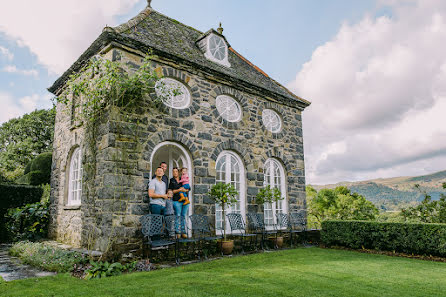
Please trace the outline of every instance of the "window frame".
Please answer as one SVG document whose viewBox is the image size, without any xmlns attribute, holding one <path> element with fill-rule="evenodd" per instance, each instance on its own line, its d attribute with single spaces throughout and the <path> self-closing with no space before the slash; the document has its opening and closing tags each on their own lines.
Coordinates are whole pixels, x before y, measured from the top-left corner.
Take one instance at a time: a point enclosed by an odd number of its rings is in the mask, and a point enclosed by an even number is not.
<svg viewBox="0 0 446 297">
<path fill-rule="evenodd" d="M 284 166 L 282 164 L 278 159 L 270 158 L 265 161 L 264 168 L 264 186 L 270 185 L 279 189 L 283 198 L 280 202 L 266 203 L 264 205 L 264 215 L 265 225 L 268 229 L 272 228 L 272 225 L 277 223 L 277 214 L 279 211 L 284 213 L 288 213 L 288 208 L 285 177 L 286 177 Z M 270 218 L 266 214 L 267 211 L 272 211 L 272 217 Z M 280 185 L 277 185 L 276 177 L 280 180 Z M 276 168 L 279 174 L 278 176 L 275 174 Z M 272 224 L 270 224 L 268 224 L 268 220 L 272 220 Z M 279 209 L 277 203 L 281 204 Z M 273 173 L 268 175 L 268 172 Z"/>
<path fill-rule="evenodd" d="M 216 98 L 216 107 L 219 114 L 224 120 L 231 123 L 235 123 L 240 122 L 243 117 L 243 110 L 240 104 L 237 100 L 230 96 L 225 94 L 221 94 L 223 95 L 218 95 Z M 219 107 L 219 103 L 222 98 L 224 98 L 228 99 L 232 101 L 232 103 L 236 105 L 239 111 L 238 117 L 234 120 L 231 120 L 224 116 L 224 112 L 221 112 L 220 108 Z"/>
<path fill-rule="evenodd" d="M 281 132 L 283 127 L 283 122 L 282 118 L 278 112 L 272 109 L 268 108 L 262 111 L 262 123 L 266 130 L 270 131 L 270 132 L 275 134 Z M 279 128 L 277 129 L 273 129 L 269 127 L 265 121 L 265 112 L 270 112 L 274 115 L 278 117 L 277 118 L 279 122 Z"/>
<path fill-rule="evenodd" d="M 158 97 L 159 97 L 163 94 L 160 94 L 159 84 L 164 81 L 164 88 L 169 88 L 169 84 L 165 82 L 165 81 L 173 83 L 178 84 L 180 88 L 184 93 L 180 95 L 185 95 L 186 99 L 187 97 L 187 102 L 180 106 L 181 107 L 176 107 L 173 100 L 176 96 L 169 96 L 172 104 L 169 104 L 163 100 L 163 104 L 168 107 L 174 109 L 181 110 L 186 109 L 190 107 L 192 103 L 192 98 L 191 93 L 187 85 L 184 83 L 172 77 L 163 77 L 158 80 L 155 84 L 155 92 Z"/>
<path fill-rule="evenodd" d="M 81 206 L 82 188 L 82 178 L 83 174 L 82 159 L 82 150 L 78 147 L 73 150 L 70 160 L 70 165 L 68 175 L 68 187 L 67 206 Z M 76 184 L 76 188 L 73 190 L 74 182 Z M 73 179 L 73 176 L 76 176 L 76 179 Z M 75 196 L 73 199 L 73 194 Z"/>
<path fill-rule="evenodd" d="M 244 219 L 246 216 L 246 184 L 245 169 L 244 164 L 242 160 L 239 155 L 231 151 L 224 151 L 219 154 L 217 159 L 215 167 L 216 171 L 216 183 L 221 182 L 234 184 L 238 181 L 231 181 L 233 164 L 231 162 L 231 157 L 237 161 L 239 169 L 238 176 L 239 174 L 239 200 L 239 210 L 235 209 L 234 212 L 234 205 L 230 206 L 231 207 L 226 206 L 225 211 L 226 214 L 236 212 L 241 214 Z M 229 234 L 233 233 L 230 228 L 227 218 L 222 218 L 225 220 L 219 220 L 216 212 L 223 212 L 218 208 L 222 208 L 216 203 L 215 210 L 215 227 L 217 234 L 223 234 L 223 228 L 219 229 L 219 224 L 224 221 L 226 224 L 226 232 Z M 224 180 L 219 179 L 219 173 L 223 170 L 219 170 L 218 166 L 223 157 L 225 158 Z M 236 174 L 238 172 L 233 172 Z M 229 166 L 225 165 L 229 164 Z"/>
</svg>

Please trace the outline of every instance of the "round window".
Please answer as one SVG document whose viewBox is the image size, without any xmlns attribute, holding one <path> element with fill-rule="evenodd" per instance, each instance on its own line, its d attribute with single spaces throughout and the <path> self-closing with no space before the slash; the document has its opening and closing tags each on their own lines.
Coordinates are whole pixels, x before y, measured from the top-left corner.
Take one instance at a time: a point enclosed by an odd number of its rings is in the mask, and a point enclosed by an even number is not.
<svg viewBox="0 0 446 297">
<path fill-rule="evenodd" d="M 226 43 L 225 42 L 222 38 L 215 35 L 212 35 L 209 40 L 209 49 L 211 53 L 212 56 L 219 61 L 223 61 L 226 57 L 227 53 Z"/>
<path fill-rule="evenodd" d="M 231 97 L 230 97 L 226 95 L 221 95 L 216 98 L 216 106 L 218 111 L 222 118 L 229 122 L 237 122 L 241 120 L 242 116 L 242 110 L 238 102 Z"/>
<path fill-rule="evenodd" d="M 262 120 L 265 127 L 265 128 L 273 133 L 276 133 L 280 131 L 282 126 L 282 122 L 279 115 L 274 111 L 270 109 L 265 109 L 262 113 Z"/>
<path fill-rule="evenodd" d="M 165 105 L 172 108 L 178 109 L 182 109 L 186 108 L 190 105 L 191 99 L 190 93 L 188 89 L 185 85 L 174 79 L 168 78 L 163 78 L 158 80 L 155 86 L 156 95 L 162 99 Z"/>
</svg>

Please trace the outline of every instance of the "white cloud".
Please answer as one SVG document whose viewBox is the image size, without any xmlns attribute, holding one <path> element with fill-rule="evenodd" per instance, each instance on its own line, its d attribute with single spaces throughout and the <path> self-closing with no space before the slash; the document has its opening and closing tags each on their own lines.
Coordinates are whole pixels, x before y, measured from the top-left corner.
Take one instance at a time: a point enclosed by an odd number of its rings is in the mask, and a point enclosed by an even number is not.
<svg viewBox="0 0 446 297">
<path fill-rule="evenodd" d="M 50 98 L 51 100 L 51 94 L 47 94 L 43 95 L 34 94 L 30 96 L 26 96 L 18 99 L 8 93 L 0 91 L 0 103 L 2 107 L 0 110 L 0 125 L 5 122 L 13 118 L 19 117 L 26 113 L 29 113 L 37 109 L 44 109 L 51 108 L 52 104 Z"/>
<path fill-rule="evenodd" d="M 128 12 L 139 0 L 63 0 L 41 0 L 37 1 L 21 0 L 8 1 L 0 11 L 0 31 L 17 41 L 19 45 L 28 47 L 37 57 L 40 63 L 48 68 L 52 72 L 59 74 L 66 70 L 101 33 L 103 28 L 107 25 L 116 25 L 114 17 Z"/>
<path fill-rule="evenodd" d="M 12 60 L 13 60 L 14 56 L 12 52 L 8 51 L 10 50 L 4 47 L 0 46 L 0 56 L 3 56 L 7 58 L 5 59 Z"/>
<path fill-rule="evenodd" d="M 28 69 L 30 70 L 23 69 L 19 69 L 14 65 L 8 65 L 3 68 L 2 71 L 10 73 L 14 73 L 23 75 L 28 76 L 32 76 L 37 77 L 38 75 L 38 71 L 34 69 Z"/>
<path fill-rule="evenodd" d="M 289 87 L 313 103 L 304 113 L 304 134 L 308 182 L 313 183 L 322 183 L 400 175 L 425 174 L 427 168 L 433 171 L 446 169 L 446 127 L 444 118 L 446 111 L 446 43 L 441 41 L 446 39 L 446 2 L 438 0 L 398 1 L 381 1 L 391 7 L 393 16 L 375 18 L 367 16 L 357 24 L 344 24 L 333 39 L 315 50 L 310 61 L 305 64 Z"/>
</svg>

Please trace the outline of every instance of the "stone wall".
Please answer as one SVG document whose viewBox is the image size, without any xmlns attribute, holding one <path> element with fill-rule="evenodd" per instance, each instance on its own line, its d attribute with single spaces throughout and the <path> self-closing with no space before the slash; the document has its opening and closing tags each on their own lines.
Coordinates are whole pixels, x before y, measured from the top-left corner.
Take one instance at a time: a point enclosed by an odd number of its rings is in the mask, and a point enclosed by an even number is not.
<svg viewBox="0 0 446 297">
<path fill-rule="evenodd" d="M 165 141 L 172 141 L 182 145 L 189 153 L 193 163 L 194 195 L 192 201 L 193 212 L 214 216 L 215 206 L 207 194 L 211 185 L 215 183 L 216 174 L 215 167 L 218 155 L 225 150 L 233 151 L 240 157 L 244 164 L 246 175 L 246 212 L 256 212 L 255 196 L 258 190 L 263 184 L 263 167 L 267 158 L 275 158 L 281 162 L 286 172 L 287 199 L 289 212 L 305 206 L 305 183 L 301 112 L 296 108 L 284 105 L 247 90 L 240 90 L 236 87 L 229 87 L 230 83 L 175 62 L 154 56 L 154 66 L 160 75 L 176 78 L 189 87 L 193 102 L 189 108 L 182 110 L 176 110 L 165 107 L 164 112 L 149 107 L 149 97 L 141 99 L 141 104 L 133 113 L 124 113 L 117 108 L 110 108 L 105 114 L 97 138 L 97 170 L 94 196 L 83 197 L 81 210 L 63 210 L 63 163 L 74 145 L 81 145 L 81 136 L 74 140 L 74 133 L 82 129 L 75 129 L 70 132 L 66 124 L 60 124 L 68 120 L 58 113 L 58 123 L 56 127 L 53 179 L 54 197 L 52 208 L 55 215 L 53 225 L 57 239 L 73 244 L 67 237 L 73 237 L 74 230 L 78 230 L 79 224 L 68 213 L 80 212 L 78 217 L 82 219 L 82 235 L 80 244 L 104 251 L 110 246 L 124 250 L 134 250 L 140 248 L 139 218 L 148 212 L 147 183 L 151 166 L 150 157 L 156 145 Z M 221 118 L 215 108 L 215 98 L 221 94 L 231 95 L 239 102 L 243 110 L 243 119 L 237 123 L 230 123 Z M 281 115 L 283 123 L 282 133 L 272 134 L 262 126 L 261 111 L 266 108 L 274 109 Z M 120 61 L 130 69 L 141 63 L 141 56 L 119 48 L 113 48 L 104 55 L 108 58 Z"/>
</svg>

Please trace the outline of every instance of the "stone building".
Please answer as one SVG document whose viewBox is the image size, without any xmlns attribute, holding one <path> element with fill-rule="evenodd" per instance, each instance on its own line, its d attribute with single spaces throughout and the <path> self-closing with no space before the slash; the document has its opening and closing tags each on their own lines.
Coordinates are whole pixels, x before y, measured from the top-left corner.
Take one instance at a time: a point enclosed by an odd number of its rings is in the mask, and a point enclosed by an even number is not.
<svg viewBox="0 0 446 297">
<path fill-rule="evenodd" d="M 208 214 L 220 229 L 222 225 L 221 210 L 211 201 L 207 194 L 211 186 L 217 182 L 232 182 L 239 191 L 238 203 L 229 210 L 243 214 L 260 211 L 254 200 L 259 188 L 266 184 L 279 187 L 285 199 L 280 203 L 265 206 L 265 220 L 273 221 L 277 211 L 288 212 L 305 207 L 305 179 L 301 113 L 310 103 L 292 93 L 234 50 L 228 43 L 221 28 L 204 33 L 154 11 L 149 5 L 138 15 L 126 23 L 114 28 L 106 27 L 103 32 L 71 67 L 48 89 L 55 95 L 61 94 L 71 73 L 78 71 L 93 56 L 100 55 L 107 59 L 120 62 L 130 69 L 138 67 L 149 49 L 153 56 L 153 65 L 167 87 L 179 88 L 181 93 L 166 100 L 165 113 L 149 108 L 141 98 L 140 113 L 123 116 L 117 110 L 110 110 L 102 121 L 96 137 L 95 149 L 96 173 L 92 181 L 85 173 L 88 160 L 84 126 L 73 121 L 76 108 L 58 103 L 55 129 L 52 180 L 50 236 L 59 241 L 76 246 L 105 251 L 111 246 L 124 250 L 135 250 L 141 246 L 139 218 L 148 212 L 147 182 L 160 161 L 167 161 L 169 174 L 173 166 L 190 168 L 192 185 L 190 213 Z M 125 159 L 115 157 L 121 154 L 124 147 L 126 154 Z M 86 181 L 93 185 L 87 190 Z"/>
</svg>

